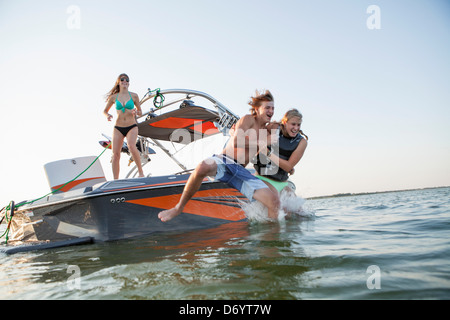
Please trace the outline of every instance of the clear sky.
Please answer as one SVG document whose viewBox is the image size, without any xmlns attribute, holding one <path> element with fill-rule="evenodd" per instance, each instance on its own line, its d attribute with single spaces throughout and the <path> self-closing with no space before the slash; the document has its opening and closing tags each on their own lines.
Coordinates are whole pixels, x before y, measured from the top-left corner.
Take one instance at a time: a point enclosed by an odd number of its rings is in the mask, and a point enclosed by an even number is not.
<svg viewBox="0 0 450 320">
<path fill-rule="evenodd" d="M 0 105 L 1 111 L 0 208 L 11 200 L 19 201 L 40 196 L 49 191 L 43 165 L 52 161 L 88 155 L 98 155 L 102 150 L 98 143 L 102 133 L 111 134 L 113 125 L 102 114 L 105 105 L 104 94 L 111 89 L 118 74 L 125 72 L 131 77 L 130 90 L 142 97 L 148 88 L 187 88 L 209 93 L 239 115 L 247 114 L 249 97 L 258 89 L 270 89 L 275 97 L 275 118 L 279 120 L 287 109 L 298 108 L 304 115 L 302 129 L 310 138 L 308 148 L 293 177 L 299 195 L 304 197 L 352 192 L 365 192 L 450 185 L 450 2 L 446 0 L 336 0 L 304 1 L 226 0 L 102 1 L 0 0 Z M 108 179 L 112 178 L 109 152 L 102 157 L 102 164 Z M 372 4 L 378 7 L 377 11 L 367 10 Z"/>
</svg>

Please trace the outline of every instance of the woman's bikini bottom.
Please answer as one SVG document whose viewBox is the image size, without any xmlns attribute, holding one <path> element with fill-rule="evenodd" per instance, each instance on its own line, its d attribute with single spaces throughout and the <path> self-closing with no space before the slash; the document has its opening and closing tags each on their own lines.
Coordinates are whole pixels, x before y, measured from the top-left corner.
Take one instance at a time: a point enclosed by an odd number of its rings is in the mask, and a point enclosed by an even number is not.
<svg viewBox="0 0 450 320">
<path fill-rule="evenodd" d="M 117 129 L 125 138 L 126 136 L 130 130 L 134 128 L 135 127 L 137 127 L 137 124 L 133 124 L 133 125 L 127 127 L 123 127 L 115 126 L 116 130 Z"/>
</svg>

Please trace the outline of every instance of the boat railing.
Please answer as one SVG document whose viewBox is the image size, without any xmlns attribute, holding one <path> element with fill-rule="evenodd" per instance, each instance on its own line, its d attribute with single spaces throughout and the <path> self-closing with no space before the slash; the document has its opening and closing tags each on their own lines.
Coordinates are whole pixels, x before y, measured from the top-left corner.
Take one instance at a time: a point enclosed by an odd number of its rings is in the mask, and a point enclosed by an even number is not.
<svg viewBox="0 0 450 320">
<path fill-rule="evenodd" d="M 153 90 L 149 89 L 140 102 L 141 105 L 147 101 L 154 99 L 154 102 L 155 108 L 150 108 L 149 111 L 145 112 L 138 119 L 148 120 L 148 117 L 155 117 L 154 112 L 158 111 L 178 103 L 197 97 L 203 98 L 209 101 L 218 114 L 218 121 L 214 123 L 218 130 L 225 136 L 229 136 L 229 131 L 239 119 L 239 117 L 224 105 L 209 94 L 199 91 L 187 89 L 159 89 Z M 158 147 L 160 149 L 168 156 L 185 172 L 191 171 L 174 155 L 177 152 L 173 153 L 157 140 L 155 139 L 139 136 L 138 140 L 141 145 L 141 164 L 143 166 L 150 162 L 147 145 L 150 143 L 148 139 L 152 140 L 151 144 Z M 164 95 L 176 95 L 176 94 L 185 96 L 175 98 L 175 100 L 162 103 L 162 101 L 165 101 Z M 126 179 L 137 175 L 137 169 L 136 164 L 127 174 Z M 160 105 L 156 104 L 155 101 L 159 96 Z"/>
<path fill-rule="evenodd" d="M 141 105 L 145 102 L 149 100 L 154 99 L 159 95 L 172 94 L 185 94 L 186 96 L 164 104 L 162 107 L 158 108 L 158 110 L 168 107 L 176 103 L 180 102 L 184 100 L 188 100 L 196 96 L 201 97 L 211 102 L 213 106 L 219 114 L 219 120 L 216 124 L 217 128 L 225 135 L 229 135 L 229 130 L 239 119 L 239 117 L 219 101 L 210 95 L 206 93 L 199 91 L 187 89 L 172 89 L 154 90 L 148 89 L 148 91 L 140 101 Z M 140 118 L 146 117 L 149 114 L 155 111 L 154 109 L 150 109 L 149 111 L 144 113 Z"/>
</svg>

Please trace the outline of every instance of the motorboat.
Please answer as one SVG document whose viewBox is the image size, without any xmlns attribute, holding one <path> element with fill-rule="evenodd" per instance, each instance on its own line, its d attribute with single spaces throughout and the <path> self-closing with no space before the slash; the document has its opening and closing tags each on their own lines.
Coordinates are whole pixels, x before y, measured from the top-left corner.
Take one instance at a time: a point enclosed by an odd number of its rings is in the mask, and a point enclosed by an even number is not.
<svg viewBox="0 0 450 320">
<path fill-rule="evenodd" d="M 241 193 L 222 182 L 209 178 L 205 178 L 199 190 L 189 202 L 178 217 L 168 222 L 161 222 L 157 213 L 175 206 L 196 163 L 186 164 L 184 160 L 190 160 L 196 151 L 189 151 L 188 156 L 179 156 L 180 152 L 187 146 L 202 142 L 215 147 L 218 153 L 224 146 L 208 140 L 219 136 L 226 139 L 239 117 L 217 100 L 208 94 L 199 91 L 184 89 L 149 90 L 141 100 L 141 108 L 148 111 L 137 119 L 139 132 L 137 144 L 140 153 L 141 163 L 144 169 L 150 168 L 156 171 L 141 178 L 137 178 L 137 168 L 135 164 L 124 179 L 107 181 L 98 157 L 91 156 L 60 160 L 44 165 L 51 191 L 45 197 L 16 203 L 12 202 L 0 211 L 0 216 L 7 224 L 8 240 L 52 244 L 70 244 L 88 241 L 107 241 L 124 239 L 142 236 L 157 232 L 189 231 L 202 228 L 211 228 L 227 223 L 247 220 L 241 204 L 248 201 Z M 157 166 L 149 162 L 159 153 L 172 160 L 176 169 L 170 173 L 159 174 L 167 164 Z M 105 152 L 110 146 L 110 140 L 99 142 Z M 130 153 L 125 142 L 121 152 Z"/>
</svg>

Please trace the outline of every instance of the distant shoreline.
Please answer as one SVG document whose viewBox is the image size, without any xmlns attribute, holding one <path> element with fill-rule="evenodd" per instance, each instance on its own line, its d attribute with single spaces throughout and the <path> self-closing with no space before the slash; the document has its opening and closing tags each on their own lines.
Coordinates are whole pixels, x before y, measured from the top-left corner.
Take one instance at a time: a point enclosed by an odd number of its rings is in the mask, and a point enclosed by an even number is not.
<svg viewBox="0 0 450 320">
<path fill-rule="evenodd" d="M 366 195 L 377 194 L 387 193 L 400 192 L 412 191 L 425 190 L 436 189 L 445 188 L 449 188 L 450 186 L 442 186 L 438 187 L 428 187 L 422 188 L 404 189 L 400 190 L 382 191 L 369 192 L 353 193 L 341 193 L 337 194 L 320 196 L 308 197 L 305 199 L 310 200 L 329 198 L 345 197 L 352 196 Z"/>
</svg>

